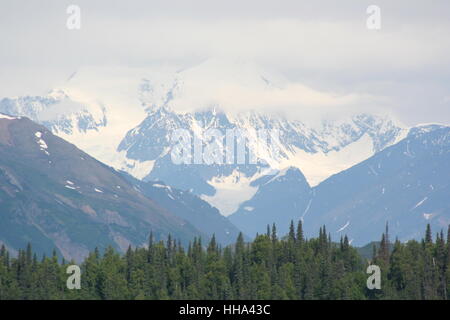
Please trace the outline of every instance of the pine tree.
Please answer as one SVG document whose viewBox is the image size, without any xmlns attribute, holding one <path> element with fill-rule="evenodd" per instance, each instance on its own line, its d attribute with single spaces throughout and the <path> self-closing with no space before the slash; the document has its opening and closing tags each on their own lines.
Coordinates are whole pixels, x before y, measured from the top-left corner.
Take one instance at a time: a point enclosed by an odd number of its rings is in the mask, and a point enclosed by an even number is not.
<svg viewBox="0 0 450 320">
<path fill-rule="evenodd" d="M 153 231 L 151 231 L 149 237 L 148 248 L 147 257 L 147 261 L 148 263 L 152 263 L 154 256 L 154 240 Z"/>
<path fill-rule="evenodd" d="M 445 276 L 446 280 L 445 284 L 446 288 L 446 298 L 449 299 L 450 299 L 450 225 L 449 223 L 447 234 L 447 246 L 446 263 L 446 267 Z"/>
<path fill-rule="evenodd" d="M 435 253 L 435 257 L 437 268 L 438 276 L 437 274 L 439 284 L 438 285 L 438 295 L 444 299 L 446 299 L 447 292 L 446 283 L 446 278 L 445 274 L 446 270 L 446 248 L 444 234 L 442 229 L 441 232 L 437 234 L 436 241 Z"/>
<path fill-rule="evenodd" d="M 430 224 L 427 224 L 425 238 L 425 243 L 428 244 L 428 245 L 433 243 L 432 234 Z"/>
<path fill-rule="evenodd" d="M 389 253 L 390 247 L 390 243 L 389 232 L 389 228 L 388 221 L 386 221 L 385 232 L 385 239 L 386 247 Z"/>
<path fill-rule="evenodd" d="M 277 240 L 277 232 L 275 223 L 273 223 L 272 228 L 272 234 L 271 239 L 272 237 L 272 242 L 274 242 L 274 244 Z"/>
<path fill-rule="evenodd" d="M 290 225 L 288 236 L 289 241 L 294 242 L 295 244 L 296 240 L 294 224 L 293 220 L 291 220 Z"/>
<path fill-rule="evenodd" d="M 296 237 L 299 244 L 302 244 L 304 241 L 304 235 L 303 231 L 302 220 L 299 220 L 298 222 L 297 229 L 297 233 Z"/>
<path fill-rule="evenodd" d="M 375 244 L 373 244 L 372 249 L 372 261 L 376 261 L 375 260 L 377 256 L 377 248 Z"/>
</svg>

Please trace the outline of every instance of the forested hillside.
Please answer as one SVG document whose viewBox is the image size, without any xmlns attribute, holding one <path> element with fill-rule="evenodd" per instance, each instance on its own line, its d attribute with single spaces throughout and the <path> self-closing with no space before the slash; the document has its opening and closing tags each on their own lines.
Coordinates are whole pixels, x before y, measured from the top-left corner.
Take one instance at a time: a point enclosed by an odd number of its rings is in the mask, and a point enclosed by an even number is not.
<svg viewBox="0 0 450 320">
<path fill-rule="evenodd" d="M 379 248 L 374 250 L 372 260 L 364 260 L 350 244 L 347 237 L 341 238 L 339 243 L 333 242 L 325 227 L 321 228 L 317 238 L 305 239 L 300 221 L 297 227 L 291 222 L 289 235 L 282 239 L 278 238 L 275 225 L 267 228 L 267 233 L 256 237 L 252 243 L 245 243 L 241 233 L 234 245 L 223 248 L 218 246 L 214 238 L 205 246 L 200 239 L 194 239 L 187 249 L 169 236 L 168 241 L 155 243 L 151 235 L 148 248 L 130 248 L 123 256 L 110 247 L 103 254 L 96 250 L 89 255 L 82 264 L 81 290 L 69 290 L 66 286 L 68 261 L 60 261 L 57 256 L 39 258 L 33 253 L 31 245 L 19 252 L 17 257 L 12 258 L 4 246 L 0 252 L 0 299 L 306 299 L 448 299 L 450 292 L 450 226 L 445 240 L 444 234 L 441 230 L 434 239 L 429 225 L 426 231 L 426 237 L 420 242 L 413 240 L 406 243 L 395 241 L 391 253 L 388 232 L 382 235 Z M 381 289 L 368 290 L 366 284 L 369 275 L 365 273 L 368 264 L 377 264 L 381 270 Z"/>
</svg>

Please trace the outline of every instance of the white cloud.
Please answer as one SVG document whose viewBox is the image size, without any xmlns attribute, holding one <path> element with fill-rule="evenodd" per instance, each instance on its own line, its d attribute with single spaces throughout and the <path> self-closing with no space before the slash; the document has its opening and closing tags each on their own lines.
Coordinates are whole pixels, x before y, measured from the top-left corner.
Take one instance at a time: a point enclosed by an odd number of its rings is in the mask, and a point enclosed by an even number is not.
<svg viewBox="0 0 450 320">
<path fill-rule="evenodd" d="M 107 1 L 76 1 L 81 8 L 82 28 L 78 31 L 70 31 L 65 28 L 66 8 L 71 1 L 41 1 L 37 3 L 3 0 L 0 12 L 0 82 L 0 97 L 47 89 L 81 67 L 88 65 L 117 65 L 144 68 L 152 64 L 168 63 L 188 67 L 210 57 L 221 56 L 251 60 L 282 73 L 298 84 L 269 93 L 261 100 L 256 89 L 235 88 L 231 85 L 214 89 L 222 101 L 233 106 L 240 99 L 248 104 L 252 100 L 272 105 L 280 98 L 279 106 L 295 104 L 300 100 L 313 104 L 347 103 L 366 102 L 368 96 L 389 96 L 390 105 L 398 109 L 400 114 L 409 121 L 433 121 L 433 117 L 450 119 L 450 111 L 442 107 L 442 96 L 449 90 L 450 66 L 450 23 L 448 16 L 450 5 L 449 1 L 436 1 L 431 5 L 422 1 L 378 1 L 382 17 L 381 31 L 371 31 L 366 28 L 366 5 L 358 1 L 337 2 L 333 1 L 304 2 L 291 0 L 277 1 L 237 1 L 215 2 L 203 0 L 192 1 L 136 1 L 111 3 Z M 322 93 L 307 91 L 309 86 Z"/>
</svg>

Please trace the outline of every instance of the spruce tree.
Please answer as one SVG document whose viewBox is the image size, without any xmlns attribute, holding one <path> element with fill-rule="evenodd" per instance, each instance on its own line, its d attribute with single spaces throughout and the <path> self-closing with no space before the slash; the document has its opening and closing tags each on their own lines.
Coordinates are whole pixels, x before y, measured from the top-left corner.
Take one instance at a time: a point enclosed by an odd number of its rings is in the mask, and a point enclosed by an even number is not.
<svg viewBox="0 0 450 320">
<path fill-rule="evenodd" d="M 277 232 L 275 223 L 273 223 L 272 228 L 272 235 L 271 237 L 273 242 L 275 243 L 277 240 Z"/>
<path fill-rule="evenodd" d="M 289 230 L 288 236 L 288 240 L 295 243 L 296 241 L 295 231 L 294 224 L 293 220 L 291 220 Z"/>
<path fill-rule="evenodd" d="M 303 230 L 302 221 L 301 218 L 298 222 L 297 229 L 297 234 L 296 236 L 298 243 L 302 244 L 304 241 L 304 237 Z"/>
<path fill-rule="evenodd" d="M 427 224 L 425 236 L 425 243 L 428 244 L 432 244 L 433 242 L 431 229 L 430 224 Z"/>
</svg>

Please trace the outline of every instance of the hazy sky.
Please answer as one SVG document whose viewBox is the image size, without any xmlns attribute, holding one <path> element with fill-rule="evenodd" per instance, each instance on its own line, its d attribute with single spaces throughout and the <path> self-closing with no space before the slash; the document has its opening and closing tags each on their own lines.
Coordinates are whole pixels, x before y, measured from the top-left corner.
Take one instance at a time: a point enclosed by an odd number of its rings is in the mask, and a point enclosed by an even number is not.
<svg viewBox="0 0 450 320">
<path fill-rule="evenodd" d="M 294 83 L 299 83 L 319 91 L 334 92 L 344 95 L 363 94 L 377 96 L 408 125 L 426 122 L 439 122 L 450 123 L 450 1 L 395 1 L 365 0 L 345 1 L 256 0 L 198 1 L 194 0 L 164 1 L 97 1 L 93 0 L 45 1 L 0 0 L 0 97 L 27 94 L 42 94 L 65 80 L 75 71 L 84 66 L 105 66 L 114 65 L 138 68 L 161 64 L 174 64 L 181 67 L 186 67 L 212 57 L 245 59 L 282 74 Z M 81 7 L 81 30 L 66 29 L 67 8 L 71 3 Z M 373 4 L 381 8 L 381 30 L 370 30 L 366 28 L 367 7 Z"/>
</svg>

